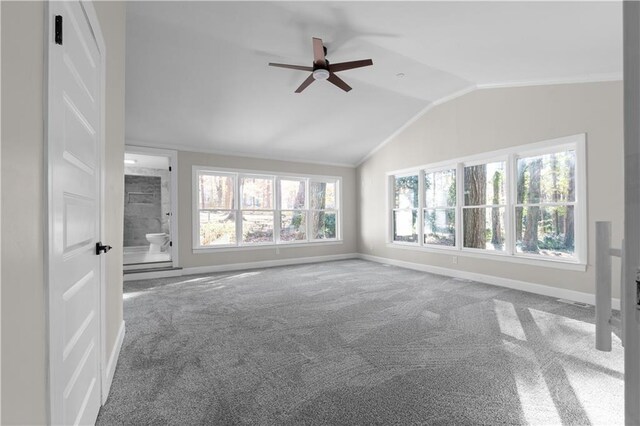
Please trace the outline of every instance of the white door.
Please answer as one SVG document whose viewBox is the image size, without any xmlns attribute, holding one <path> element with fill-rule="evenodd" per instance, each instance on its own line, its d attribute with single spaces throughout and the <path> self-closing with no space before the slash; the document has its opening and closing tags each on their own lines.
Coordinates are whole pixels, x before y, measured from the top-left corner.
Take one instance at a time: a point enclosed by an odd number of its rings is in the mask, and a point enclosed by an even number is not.
<svg viewBox="0 0 640 426">
<path fill-rule="evenodd" d="M 49 363 L 51 418 L 52 424 L 94 424 L 100 407 L 101 393 L 100 287 L 101 283 L 101 262 L 96 250 L 100 230 L 101 128 L 101 56 L 81 3 L 77 1 L 49 2 L 48 16 L 51 21 L 49 40 L 48 159 L 49 196 L 48 201 L 49 225 L 48 233 L 49 337 Z"/>
</svg>

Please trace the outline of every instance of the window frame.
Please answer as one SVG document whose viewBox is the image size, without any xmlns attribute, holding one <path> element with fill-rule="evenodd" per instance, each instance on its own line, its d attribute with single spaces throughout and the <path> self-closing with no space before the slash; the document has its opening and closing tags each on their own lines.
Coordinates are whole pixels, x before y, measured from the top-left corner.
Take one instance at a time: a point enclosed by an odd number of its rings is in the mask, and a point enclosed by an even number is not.
<svg viewBox="0 0 640 426">
<path fill-rule="evenodd" d="M 458 163 L 452 162 L 448 164 L 442 164 L 435 167 L 428 167 L 421 169 L 419 178 L 422 186 L 422 202 L 419 206 L 419 210 L 421 214 L 421 232 L 419 242 L 420 240 L 422 246 L 436 248 L 444 250 L 457 250 L 458 244 L 458 240 L 461 235 L 458 228 L 459 221 L 458 205 L 460 204 L 458 186 L 461 184 L 458 180 Z M 455 235 L 454 246 L 446 246 L 428 243 L 424 243 L 425 235 L 424 217 L 427 210 L 449 210 L 454 209 L 455 225 Z M 424 187 L 424 181 L 427 174 L 447 171 L 450 170 L 455 170 L 456 188 L 456 202 L 454 206 L 438 206 L 428 207 L 426 204 L 426 191 Z"/>
<path fill-rule="evenodd" d="M 460 207 L 460 225 L 461 239 L 460 243 L 462 251 L 481 253 L 489 253 L 501 256 L 510 255 L 511 239 L 511 233 L 507 231 L 511 218 L 510 214 L 509 193 L 510 186 L 509 159 L 509 155 L 500 155 L 498 156 L 491 156 L 481 159 L 459 162 L 461 166 L 461 175 L 462 187 L 460 190 L 462 203 Z M 482 249 L 483 248 L 464 247 L 464 243 L 463 239 L 464 233 L 464 209 L 483 208 L 487 209 L 496 208 L 505 208 L 504 223 L 505 221 L 505 249 L 502 251 Z M 466 205 L 464 201 L 464 168 L 493 163 L 498 163 L 504 162 L 505 177 L 504 190 L 504 204 L 492 204 Z"/>
<path fill-rule="evenodd" d="M 276 178 L 276 188 L 274 192 L 276 198 L 276 202 L 275 206 L 277 211 L 276 215 L 278 232 L 278 236 L 277 238 L 280 245 L 291 245 L 302 244 L 308 242 L 310 233 L 308 216 L 309 212 L 309 179 L 301 176 L 290 176 L 278 175 Z M 281 230 L 282 212 L 290 212 L 301 211 L 305 212 L 305 240 L 301 240 L 285 241 L 281 240 Z M 282 209 L 282 200 L 280 182 L 283 180 L 288 180 L 292 181 L 296 180 L 303 181 L 305 185 L 305 201 L 303 209 Z"/>
<path fill-rule="evenodd" d="M 272 248 L 286 246 L 308 246 L 338 244 L 342 244 L 342 177 L 320 175 L 285 173 L 259 170 L 233 169 L 221 167 L 192 165 L 192 250 L 194 254 L 227 251 L 237 251 Z M 200 211 L 217 210 L 215 209 L 200 209 L 199 202 L 199 190 L 198 179 L 201 174 L 228 176 L 233 178 L 233 187 L 234 201 L 232 210 L 235 214 L 235 226 L 236 244 L 207 245 L 200 245 Z M 305 182 L 305 209 L 293 209 L 295 210 L 304 211 L 306 215 L 305 226 L 306 239 L 302 240 L 284 241 L 280 239 L 281 213 L 280 180 L 301 180 Z M 309 185 L 311 181 L 319 182 L 334 183 L 336 189 L 335 200 L 336 204 L 335 209 L 328 209 L 336 214 L 336 238 L 312 239 L 310 235 L 311 227 L 309 216 L 310 212 Z M 242 223 L 242 211 L 273 211 L 273 240 L 269 242 L 247 243 L 243 242 Z M 272 200 L 272 209 L 246 209 L 242 207 L 241 181 L 242 177 L 257 178 L 269 178 L 273 181 Z M 293 210 L 285 209 L 286 213 Z M 216 209 L 227 211 L 228 209 Z"/>
<path fill-rule="evenodd" d="M 389 182 L 391 187 L 390 201 L 392 205 L 389 225 L 391 232 L 390 240 L 394 243 L 414 247 L 419 246 L 422 237 L 423 227 L 421 216 L 421 207 L 424 203 L 424 183 L 423 181 L 424 175 L 422 171 L 412 172 L 400 173 L 392 175 Z M 411 176 L 418 176 L 418 205 L 415 207 L 401 209 L 395 207 L 395 182 L 396 178 L 408 177 Z M 408 211 L 412 212 L 416 210 L 416 232 L 417 238 L 415 242 L 403 241 L 394 241 L 394 213 L 397 211 Z"/>
<path fill-rule="evenodd" d="M 404 169 L 387 172 L 387 229 L 386 236 L 387 246 L 402 249 L 417 250 L 457 256 L 484 258 L 563 269 L 582 271 L 586 270 L 588 251 L 586 155 L 586 134 L 582 133 L 508 148 Z M 562 152 L 569 150 L 575 150 L 575 202 L 561 203 L 561 205 L 574 205 L 574 256 L 569 259 L 558 259 L 534 254 L 518 253 L 516 249 L 515 232 L 515 208 L 521 205 L 517 203 L 517 159 L 527 157 Z M 499 161 L 505 162 L 505 204 L 496 205 L 505 209 L 504 225 L 505 251 L 497 251 L 463 247 L 463 209 L 482 206 L 464 206 L 464 167 Z M 429 209 L 425 204 L 424 183 L 424 174 L 455 168 L 456 173 L 455 246 L 441 246 L 424 242 L 424 212 Z M 417 243 L 393 241 L 394 182 L 396 177 L 408 176 L 418 174 L 420 190 L 418 210 L 421 216 L 418 222 L 419 236 Z M 491 208 L 495 205 L 482 205 L 486 208 Z"/>
</svg>

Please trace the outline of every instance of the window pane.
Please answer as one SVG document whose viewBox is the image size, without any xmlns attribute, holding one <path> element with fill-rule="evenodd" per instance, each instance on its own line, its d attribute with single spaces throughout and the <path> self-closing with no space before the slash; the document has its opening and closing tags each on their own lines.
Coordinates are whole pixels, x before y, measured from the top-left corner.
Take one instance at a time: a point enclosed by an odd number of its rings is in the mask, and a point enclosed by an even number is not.
<svg viewBox="0 0 640 426">
<path fill-rule="evenodd" d="M 234 179 L 232 176 L 220 175 L 216 175 L 201 173 L 199 176 L 199 209 L 234 209 Z"/>
<path fill-rule="evenodd" d="M 505 162 L 494 162 L 472 166 L 464 167 L 464 195 L 465 205 L 471 206 L 476 205 L 505 204 Z"/>
<path fill-rule="evenodd" d="M 456 205 L 456 180 L 455 182 L 456 171 L 454 168 L 449 170 L 440 171 L 425 174 L 425 180 L 424 184 L 425 192 L 425 203 L 427 207 L 443 207 L 445 206 L 452 207 Z"/>
<path fill-rule="evenodd" d="M 200 219 L 200 226 L 199 230 L 200 238 L 200 246 L 236 244 L 235 212 L 229 211 L 201 211 L 199 215 Z"/>
<path fill-rule="evenodd" d="M 425 210 L 424 217 L 424 243 L 445 246 L 455 246 L 455 209 L 431 209 L 429 210 Z"/>
<path fill-rule="evenodd" d="M 257 178 L 243 177 L 241 180 L 241 192 L 242 208 L 249 209 L 261 209 L 268 210 L 273 209 L 272 201 L 273 199 L 273 178 Z"/>
<path fill-rule="evenodd" d="M 417 227 L 417 210 L 401 210 L 393 212 L 393 237 L 394 241 L 413 242 L 418 242 Z"/>
<path fill-rule="evenodd" d="M 517 163 L 517 200 L 518 204 L 553 202 L 575 202 L 575 167 L 576 155 L 574 150 L 532 157 L 518 158 Z"/>
<path fill-rule="evenodd" d="M 273 242 L 274 226 L 274 214 L 270 211 L 242 211 L 242 227 L 243 243 L 256 243 Z"/>
<path fill-rule="evenodd" d="M 418 208 L 418 175 L 411 175 L 413 176 L 397 177 L 395 178 L 394 187 L 394 208 L 398 209 L 413 208 Z"/>
<path fill-rule="evenodd" d="M 309 185 L 311 209 L 317 210 L 330 209 L 336 209 L 336 186 L 335 182 L 310 182 Z"/>
<path fill-rule="evenodd" d="M 305 180 L 288 180 L 280 179 L 280 208 L 284 210 L 303 209 L 305 208 Z"/>
<path fill-rule="evenodd" d="M 505 207 L 495 208 L 467 208 L 463 210 L 463 246 L 466 248 L 475 248 L 496 251 L 505 251 L 505 228 L 504 221 Z"/>
<path fill-rule="evenodd" d="M 311 227 L 311 239 L 332 239 L 337 237 L 336 232 L 336 212 L 317 211 L 313 211 L 310 213 Z"/>
<path fill-rule="evenodd" d="M 306 240 L 306 213 L 299 211 L 282 211 L 281 216 L 280 241 L 287 241 Z"/>
<path fill-rule="evenodd" d="M 570 258 L 574 256 L 574 206 L 564 206 L 542 207 L 533 206 L 531 207 L 516 207 L 516 248 L 518 253 L 535 254 L 559 258 Z"/>
</svg>

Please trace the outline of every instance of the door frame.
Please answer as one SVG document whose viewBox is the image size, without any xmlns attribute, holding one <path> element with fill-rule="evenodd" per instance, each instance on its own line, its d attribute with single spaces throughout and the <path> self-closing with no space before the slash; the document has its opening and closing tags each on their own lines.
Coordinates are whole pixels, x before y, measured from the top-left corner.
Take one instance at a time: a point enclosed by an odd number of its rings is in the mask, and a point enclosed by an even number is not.
<svg viewBox="0 0 640 426">
<path fill-rule="evenodd" d="M 48 423 L 52 423 L 53 404 L 55 405 L 53 384 L 50 379 L 51 371 L 53 367 L 51 353 L 53 346 L 50 341 L 51 331 L 54 325 L 51 313 L 50 259 L 51 243 L 53 239 L 53 227 L 51 211 L 52 201 L 51 151 L 52 129 L 49 122 L 53 106 L 51 102 L 54 84 L 50 58 L 50 53 L 54 43 L 54 28 L 51 2 L 45 2 L 44 25 L 44 72 L 43 109 L 45 134 L 44 165 L 44 201 L 47 217 L 44 223 L 45 231 L 43 235 L 45 299 L 45 323 L 47 336 L 45 346 L 46 362 L 47 415 Z M 91 0 L 77 0 L 83 10 L 95 40 L 101 57 L 100 72 L 100 123 L 99 136 L 97 141 L 100 172 L 98 177 L 99 181 L 99 192 L 98 197 L 100 201 L 98 240 L 102 241 L 105 237 L 105 193 L 105 164 L 106 104 L 106 45 L 96 11 Z M 98 338 L 100 362 L 99 383 L 101 406 L 105 403 L 109 392 L 110 384 L 107 367 L 108 359 L 106 343 L 106 256 L 100 256 L 100 286 L 98 307 L 99 311 L 99 334 Z"/>
<path fill-rule="evenodd" d="M 131 145 L 127 144 L 125 147 L 125 153 L 169 157 L 169 164 L 171 168 L 170 177 L 171 190 L 170 191 L 171 210 L 170 227 L 171 233 L 170 237 L 172 242 L 171 253 L 171 259 L 173 268 L 179 268 L 179 246 L 178 223 L 178 187 L 178 152 L 174 150 L 163 149 L 143 146 Z"/>
</svg>

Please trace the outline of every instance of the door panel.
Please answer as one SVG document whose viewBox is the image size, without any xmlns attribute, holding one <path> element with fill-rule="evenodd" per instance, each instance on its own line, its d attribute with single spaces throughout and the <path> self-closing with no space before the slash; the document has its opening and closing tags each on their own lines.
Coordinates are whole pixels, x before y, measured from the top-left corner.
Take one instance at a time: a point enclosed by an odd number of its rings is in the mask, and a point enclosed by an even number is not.
<svg viewBox="0 0 640 426">
<path fill-rule="evenodd" d="M 52 33 L 49 42 L 49 108 L 48 112 L 49 222 L 49 303 L 51 422 L 55 424 L 93 424 L 100 408 L 101 371 L 100 360 L 100 305 L 101 267 L 100 258 L 95 253 L 95 243 L 99 241 L 100 217 L 100 143 L 98 131 L 101 125 L 100 105 L 101 56 L 81 4 L 77 1 L 49 2 L 49 18 L 53 24 L 56 14 L 63 17 L 63 45 L 55 44 Z"/>
</svg>

